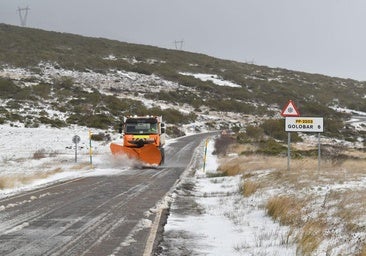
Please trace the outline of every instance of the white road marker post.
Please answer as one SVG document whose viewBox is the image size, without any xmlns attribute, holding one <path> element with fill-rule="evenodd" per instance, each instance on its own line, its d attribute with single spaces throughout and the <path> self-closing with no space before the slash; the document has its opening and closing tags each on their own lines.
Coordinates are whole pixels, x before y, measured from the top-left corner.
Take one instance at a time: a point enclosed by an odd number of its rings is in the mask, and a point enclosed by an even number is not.
<svg viewBox="0 0 366 256">
<path fill-rule="evenodd" d="M 204 154 L 203 163 L 203 173 L 205 173 L 206 162 L 207 156 L 207 151 L 208 143 L 209 139 L 206 139 L 205 144 Z"/>
<path fill-rule="evenodd" d="M 92 133 L 89 129 L 89 150 L 90 162 L 91 168 L 93 168 L 92 153 L 92 141 L 91 143 L 92 139 Z"/>
</svg>

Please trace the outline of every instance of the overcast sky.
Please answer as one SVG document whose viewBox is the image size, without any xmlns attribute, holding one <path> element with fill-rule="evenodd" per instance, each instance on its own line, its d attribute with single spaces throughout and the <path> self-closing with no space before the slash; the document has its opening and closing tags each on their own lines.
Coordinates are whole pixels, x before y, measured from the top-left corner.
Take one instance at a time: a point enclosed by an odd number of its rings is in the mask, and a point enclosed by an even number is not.
<svg viewBox="0 0 366 256">
<path fill-rule="evenodd" d="M 366 80 L 366 0 L 360 0 L 103 0 L 0 0 L 0 22 L 20 26 L 20 21 L 17 8 L 30 7 L 27 19 L 27 26 L 47 30 L 72 33 L 96 37 L 103 37 L 132 43 L 145 44 L 174 49 L 181 46 L 173 42 L 183 40 L 182 50 L 203 53 L 216 57 L 263 65 L 360 80 Z"/>
</svg>

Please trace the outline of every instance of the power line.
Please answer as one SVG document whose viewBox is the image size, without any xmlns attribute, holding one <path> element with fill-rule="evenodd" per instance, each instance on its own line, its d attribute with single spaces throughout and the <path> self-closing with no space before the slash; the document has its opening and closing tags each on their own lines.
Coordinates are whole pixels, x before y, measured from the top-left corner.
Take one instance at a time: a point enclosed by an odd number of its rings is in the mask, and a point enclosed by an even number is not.
<svg viewBox="0 0 366 256">
<path fill-rule="evenodd" d="M 28 14 L 28 11 L 31 9 L 27 6 L 26 8 L 22 8 L 18 7 L 17 11 L 19 14 L 19 15 L 21 26 L 26 27 L 27 18 Z"/>
<path fill-rule="evenodd" d="M 182 50 L 184 42 L 184 40 L 176 41 L 178 40 L 174 41 L 176 51 L 177 50 Z"/>
</svg>

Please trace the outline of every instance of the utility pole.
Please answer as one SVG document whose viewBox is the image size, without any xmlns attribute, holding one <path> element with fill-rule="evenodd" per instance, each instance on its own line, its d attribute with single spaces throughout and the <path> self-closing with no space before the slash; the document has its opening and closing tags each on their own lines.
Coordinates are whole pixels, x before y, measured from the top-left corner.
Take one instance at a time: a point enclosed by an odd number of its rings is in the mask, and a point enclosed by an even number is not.
<svg viewBox="0 0 366 256">
<path fill-rule="evenodd" d="M 178 40 L 174 41 L 176 51 L 177 50 L 182 50 L 183 46 L 184 40 L 176 41 Z"/>
<path fill-rule="evenodd" d="M 26 27 L 27 18 L 28 14 L 28 11 L 31 9 L 27 6 L 26 8 L 22 8 L 18 7 L 17 11 L 19 14 L 19 15 L 21 26 Z"/>
</svg>

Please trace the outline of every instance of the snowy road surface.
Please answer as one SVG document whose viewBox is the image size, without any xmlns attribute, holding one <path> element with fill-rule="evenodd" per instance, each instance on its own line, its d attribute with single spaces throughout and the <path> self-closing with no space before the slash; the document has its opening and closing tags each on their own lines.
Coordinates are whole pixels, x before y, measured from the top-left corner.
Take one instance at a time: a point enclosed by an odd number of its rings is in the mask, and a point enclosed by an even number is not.
<svg viewBox="0 0 366 256">
<path fill-rule="evenodd" d="M 133 169 L 112 175 L 77 178 L 9 197 L 0 200 L 0 255 L 119 255 L 143 255 L 146 248 L 146 244 L 156 212 L 156 206 L 173 185 L 190 163 L 194 150 L 207 135 L 196 135 L 182 138 L 170 144 L 166 150 L 166 165 L 157 169 Z"/>
</svg>

